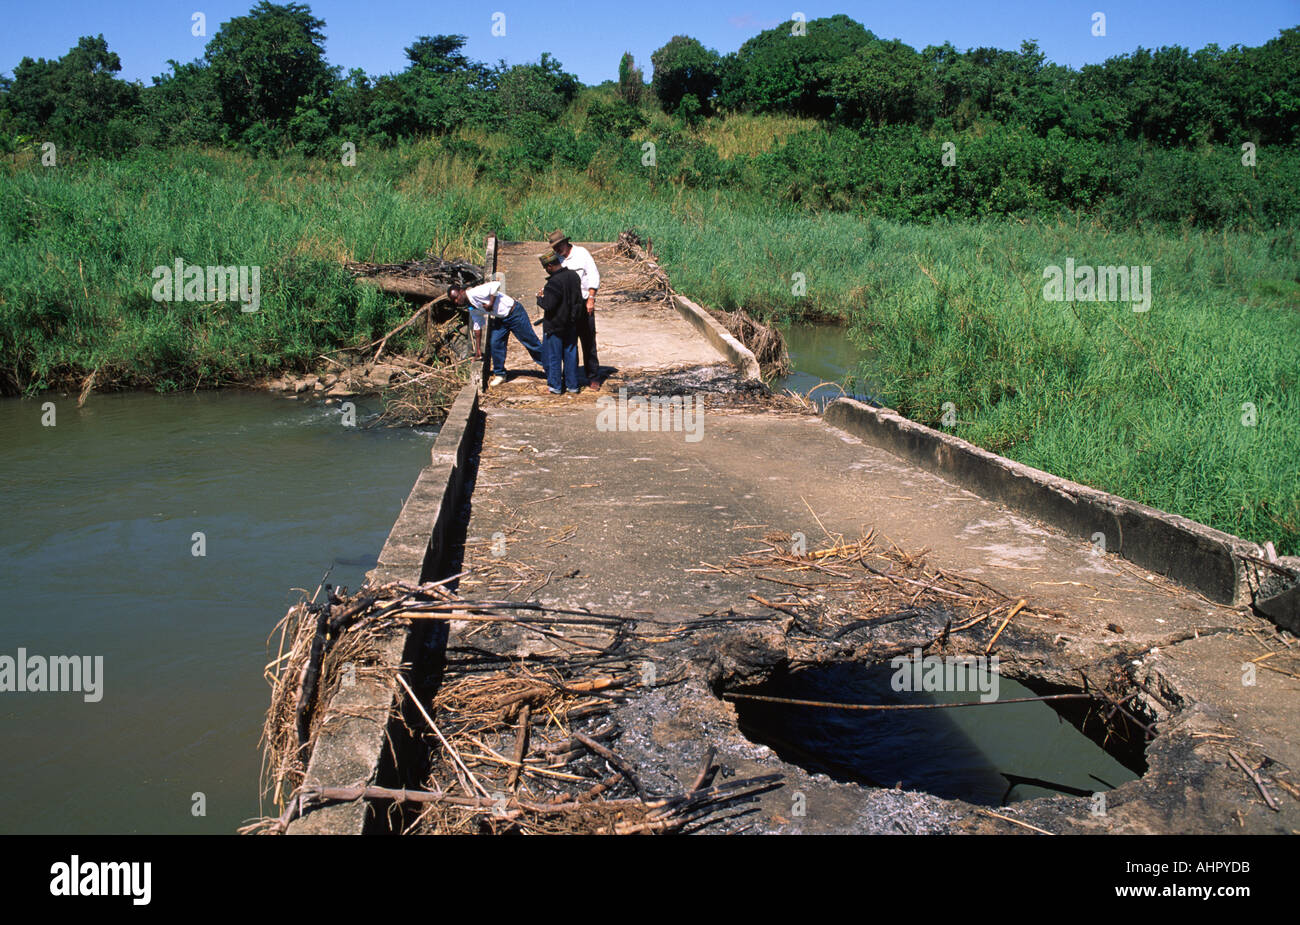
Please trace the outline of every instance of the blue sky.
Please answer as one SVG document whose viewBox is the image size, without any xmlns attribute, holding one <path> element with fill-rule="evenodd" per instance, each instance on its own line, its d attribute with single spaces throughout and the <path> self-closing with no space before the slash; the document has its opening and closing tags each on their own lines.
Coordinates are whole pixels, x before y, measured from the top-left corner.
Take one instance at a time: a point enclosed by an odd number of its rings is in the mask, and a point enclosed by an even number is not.
<svg viewBox="0 0 1300 925">
<path fill-rule="evenodd" d="M 469 56 L 486 61 L 527 62 L 548 50 L 587 84 L 615 78 L 620 54 L 630 50 L 649 76 L 649 55 L 674 35 L 685 33 L 722 52 L 734 51 L 749 37 L 802 11 L 809 20 L 842 11 L 884 38 L 898 38 L 917 48 L 949 41 L 959 48 L 982 46 L 1017 48 L 1022 39 L 1035 37 L 1050 60 L 1076 67 L 1136 48 L 1178 44 L 1195 49 L 1210 43 L 1259 45 L 1276 35 L 1280 29 L 1300 24 L 1300 0 L 1137 0 L 929 0 L 894 0 L 824 4 L 802 1 L 701 3 L 696 0 L 610 0 L 575 2 L 496 0 L 447 3 L 428 0 L 316 0 L 309 4 L 317 17 L 325 19 L 329 63 L 381 74 L 405 68 L 404 47 L 420 34 L 454 33 L 467 35 Z M 0 71 L 9 75 L 24 55 L 52 58 L 64 54 L 81 35 L 102 33 L 123 62 L 122 77 L 145 81 L 165 70 L 168 58 L 186 61 L 197 58 L 220 23 L 248 11 L 254 0 L 0 0 Z M 191 35 L 193 12 L 206 14 L 207 37 Z M 1092 13 L 1106 13 L 1106 37 L 1092 36 Z M 492 35 L 493 15 L 504 13 L 505 36 Z"/>
</svg>

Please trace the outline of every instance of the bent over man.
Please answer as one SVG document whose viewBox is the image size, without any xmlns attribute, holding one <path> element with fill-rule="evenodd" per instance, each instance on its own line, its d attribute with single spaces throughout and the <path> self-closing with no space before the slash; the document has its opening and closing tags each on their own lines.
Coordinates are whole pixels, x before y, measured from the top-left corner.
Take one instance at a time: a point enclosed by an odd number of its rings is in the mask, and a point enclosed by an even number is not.
<svg viewBox="0 0 1300 925">
<path fill-rule="evenodd" d="M 494 319 L 489 334 L 489 347 L 492 363 L 492 376 L 488 387 L 494 387 L 506 381 L 507 372 L 505 366 L 509 335 L 513 333 L 537 363 L 546 369 L 541 343 L 532 328 L 527 312 L 521 304 L 501 291 L 502 282 L 491 281 L 468 289 L 455 285 L 448 287 L 447 295 L 457 306 L 468 307 L 473 329 L 476 355 L 481 354 L 481 331 L 485 315 L 489 315 Z"/>
</svg>

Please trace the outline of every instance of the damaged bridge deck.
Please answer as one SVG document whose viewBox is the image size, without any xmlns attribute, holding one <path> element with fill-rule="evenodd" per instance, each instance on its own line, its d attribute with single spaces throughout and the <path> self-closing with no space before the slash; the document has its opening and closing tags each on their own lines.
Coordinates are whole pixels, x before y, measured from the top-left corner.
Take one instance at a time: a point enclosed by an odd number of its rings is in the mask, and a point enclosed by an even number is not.
<svg viewBox="0 0 1300 925">
<path fill-rule="evenodd" d="M 650 793 L 678 792 L 696 780 L 709 748 L 722 776 L 783 775 L 783 785 L 756 794 L 746 811 L 712 821 L 709 831 L 908 833 L 1045 831 L 1054 833 L 1293 832 L 1300 828 L 1299 681 L 1287 671 L 1243 670 L 1288 642 L 1247 607 L 1221 604 L 1017 510 L 963 488 L 755 387 L 680 311 L 640 289 L 634 264 L 601 259 L 611 270 L 597 322 L 603 361 L 611 375 L 604 390 L 561 400 L 544 394 L 539 372 L 478 396 L 482 427 L 473 430 L 451 560 L 463 574 L 455 591 L 467 600 L 532 601 L 549 608 L 620 616 L 622 627 L 574 626 L 548 635 L 511 623 L 455 622 L 435 657 L 434 686 L 491 666 L 562 670 L 566 661 L 597 663 L 620 682 L 598 725 L 608 745 Z M 963 594 L 916 585 L 921 605 L 844 625 L 859 589 L 890 584 L 889 558 L 936 576 L 960 576 L 1010 601 L 1024 601 L 996 638 L 1001 670 L 1041 694 L 1096 689 L 1130 736 L 1149 726 L 1145 774 L 1108 792 L 1104 814 L 1089 797 L 1063 795 L 1022 801 L 996 811 L 923 793 L 838 782 L 790 763 L 741 734 L 729 692 L 764 679 L 782 665 L 838 661 L 877 663 L 922 646 L 928 654 L 983 655 L 1011 608 L 961 629 Z M 620 396 L 676 395 L 701 402 L 695 430 L 613 428 Z M 842 556 L 757 570 L 736 565 L 760 550 L 795 549 L 800 533 L 808 551 L 869 539 L 879 558 Z M 502 254 L 509 290 L 528 304 L 541 282 L 537 244 L 508 245 Z M 383 556 L 375 580 L 401 577 L 403 565 Z M 1230 751 L 1262 775 L 1273 809 Z M 508 366 L 522 371 L 533 364 L 513 343 Z"/>
<path fill-rule="evenodd" d="M 824 532 L 855 538 L 872 531 L 905 550 L 927 549 L 930 566 L 970 575 L 1061 617 L 1036 615 L 1013 618 L 997 644 L 1004 673 L 1045 689 L 1079 686 L 1081 669 L 1100 682 L 1127 666 L 1175 711 L 1144 694 L 1146 716 L 1160 719 L 1145 777 L 1111 793 L 1106 816 L 1094 815 L 1086 798 L 1060 797 L 1016 803 L 1015 816 L 1051 831 L 1283 831 L 1300 821 L 1294 798 L 1280 792 L 1285 814 L 1271 813 L 1226 753 L 1230 745 L 1296 768 L 1296 681 L 1261 670 L 1254 687 L 1242 687 L 1242 664 L 1267 652 L 1253 634 L 1268 635 L 1271 628 L 1243 610 L 1222 607 L 910 466 L 810 416 L 711 410 L 705 397 L 703 440 L 688 443 L 680 432 L 598 432 L 593 406 L 546 411 L 487 406 L 484 444 L 468 529 L 467 564 L 476 571 L 461 583 L 461 593 L 473 598 L 521 575 L 528 579 L 518 592 L 555 607 L 582 608 L 670 622 L 723 613 L 774 615 L 750 597 L 783 598 L 780 585 L 757 583 L 751 574 L 709 569 L 762 546 L 767 533 L 805 534 L 809 549 L 829 543 Z M 897 831 L 889 821 L 897 817 L 908 831 L 1003 830 L 1011 827 L 966 805 L 914 793 L 867 789 L 810 776 L 739 734 L 733 709 L 716 691 L 759 677 L 794 653 L 792 618 L 739 624 L 694 636 L 689 642 L 628 658 L 654 658 L 657 677 L 685 676 L 678 684 L 629 694 L 619 750 L 651 782 L 667 787 L 693 776 L 704 746 L 717 746 L 719 762 L 745 775 L 782 770 L 789 790 L 807 794 L 806 817 L 791 818 L 789 793 L 769 791 L 753 824 L 759 831 Z M 919 645 L 931 652 L 945 622 L 936 614 L 860 631 L 819 652 L 819 657 L 879 661 Z M 530 634 L 501 631 L 453 638 L 506 656 L 560 655 L 566 646 Z M 987 622 L 949 641 L 948 652 L 979 654 L 997 627 Z"/>
</svg>

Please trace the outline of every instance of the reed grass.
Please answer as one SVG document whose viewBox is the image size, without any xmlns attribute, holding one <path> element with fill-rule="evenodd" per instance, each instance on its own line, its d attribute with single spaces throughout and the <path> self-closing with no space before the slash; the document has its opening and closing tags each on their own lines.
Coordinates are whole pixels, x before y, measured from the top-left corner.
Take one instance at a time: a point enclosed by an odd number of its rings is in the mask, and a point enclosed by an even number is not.
<svg viewBox="0 0 1300 925">
<path fill-rule="evenodd" d="M 244 382 L 288 368 L 307 369 L 325 349 L 372 341 L 410 313 L 400 300 L 352 283 L 343 260 L 398 261 L 432 253 L 477 258 L 489 229 L 507 239 L 538 240 L 560 226 L 576 239 L 611 240 L 628 227 L 649 239 L 677 288 L 704 304 L 777 320 L 836 319 L 863 354 L 860 376 L 878 384 L 884 400 L 912 418 L 938 426 L 951 401 L 959 436 L 1028 464 L 1300 554 L 1300 260 L 1294 227 L 1249 234 L 1138 227 L 1122 232 L 1077 220 L 902 224 L 859 213 L 813 213 L 748 193 L 693 189 L 595 166 L 585 172 L 544 171 L 517 183 L 493 182 L 475 157 L 425 141 L 381 152 L 359 151 L 357 167 L 293 157 L 269 162 L 226 152 L 176 150 L 52 169 L 12 164 L 0 177 L 0 382 L 9 394 L 75 387 L 94 370 L 96 387 L 192 388 Z M 250 315 L 232 303 L 155 303 L 150 270 L 179 258 L 198 265 L 259 265 L 262 269 L 262 309 Z M 1054 303 L 1043 300 L 1042 268 L 1071 258 L 1081 265 L 1151 265 L 1154 298 L 1144 314 L 1122 303 Z M 737 149 L 759 143 L 736 124 Z"/>
</svg>

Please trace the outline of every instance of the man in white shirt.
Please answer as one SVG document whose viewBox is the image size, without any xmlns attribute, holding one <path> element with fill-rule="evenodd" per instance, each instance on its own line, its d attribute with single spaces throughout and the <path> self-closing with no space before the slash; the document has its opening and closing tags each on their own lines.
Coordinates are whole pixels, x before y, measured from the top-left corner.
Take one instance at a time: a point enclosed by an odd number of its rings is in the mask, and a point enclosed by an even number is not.
<svg viewBox="0 0 1300 925">
<path fill-rule="evenodd" d="M 578 272 L 581 284 L 581 293 L 586 305 L 586 311 L 580 315 L 577 326 L 579 342 L 582 349 L 582 368 L 591 388 L 598 391 L 601 387 L 600 367 L 597 355 L 595 328 L 595 307 L 596 293 L 600 286 L 600 275 L 593 258 L 587 248 L 573 245 L 562 230 L 557 230 L 549 236 L 548 241 L 555 253 L 561 257 L 563 267 Z"/>
<path fill-rule="evenodd" d="M 472 323 L 476 359 L 482 355 L 482 328 L 486 317 L 491 315 L 492 323 L 489 335 L 489 349 L 492 361 L 492 377 L 488 387 L 494 387 L 506 381 L 507 373 L 505 363 L 509 336 L 512 332 L 537 363 L 546 369 L 541 343 L 523 306 L 502 291 L 502 281 L 494 280 L 467 289 L 453 284 L 448 288 L 447 296 L 456 305 L 467 308 Z"/>
</svg>

